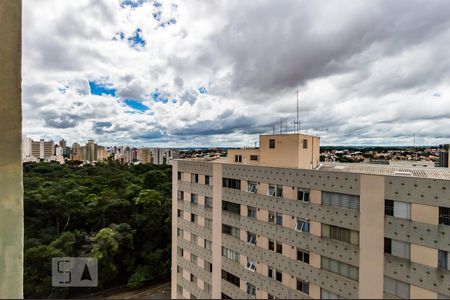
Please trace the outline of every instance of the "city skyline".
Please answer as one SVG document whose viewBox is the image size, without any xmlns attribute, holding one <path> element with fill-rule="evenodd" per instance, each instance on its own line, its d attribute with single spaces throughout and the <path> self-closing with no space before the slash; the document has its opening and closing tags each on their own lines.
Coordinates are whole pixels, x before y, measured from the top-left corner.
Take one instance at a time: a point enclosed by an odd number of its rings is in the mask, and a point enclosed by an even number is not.
<svg viewBox="0 0 450 300">
<path fill-rule="evenodd" d="M 112 143 L 173 147 L 196 146 L 235 146 L 252 145 L 259 134 L 270 133 L 282 116 L 291 130 L 295 118 L 297 89 L 300 96 L 300 117 L 302 128 L 310 134 L 317 130 L 323 145 L 412 145 L 415 132 L 417 145 L 435 145 L 449 142 L 450 134 L 440 130 L 450 126 L 449 90 L 448 86 L 450 62 L 445 46 L 450 40 L 449 22 L 446 13 L 450 8 L 450 2 L 375 1 L 368 2 L 327 3 L 300 1 L 265 1 L 257 5 L 235 1 L 226 2 L 125 0 L 81 1 L 49 1 L 24 1 L 23 70 L 23 126 L 25 135 L 56 139 L 81 140 L 88 136 L 103 144 Z"/>
</svg>

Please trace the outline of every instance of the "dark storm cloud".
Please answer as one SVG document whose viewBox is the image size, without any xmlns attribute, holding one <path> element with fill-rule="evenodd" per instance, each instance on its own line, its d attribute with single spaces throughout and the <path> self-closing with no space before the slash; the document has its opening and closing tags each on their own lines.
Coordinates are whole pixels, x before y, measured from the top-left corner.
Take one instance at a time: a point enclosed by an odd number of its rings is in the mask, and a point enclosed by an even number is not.
<svg viewBox="0 0 450 300">
<path fill-rule="evenodd" d="M 214 120 L 199 121 L 191 125 L 178 129 L 174 129 L 170 131 L 170 134 L 178 136 L 189 135 L 209 135 L 228 134 L 240 131 L 248 130 L 255 124 L 256 120 L 250 117 L 242 116 L 233 116 L 234 112 L 232 110 L 228 110 L 221 114 Z"/>
<path fill-rule="evenodd" d="M 428 40 L 449 29 L 449 21 L 450 1 L 402 1 L 328 2 L 330 3 L 291 0 L 293 1 L 263 1 L 256 5 L 252 2 L 239 2 L 239 8 L 231 15 L 227 26 L 210 41 L 213 46 L 212 51 L 201 55 L 197 63 L 206 62 L 213 64 L 214 57 L 223 57 L 233 68 L 231 83 L 234 91 L 247 91 L 261 93 L 276 93 L 281 90 L 295 88 L 309 80 L 352 71 L 374 62 L 381 57 L 397 54 L 410 47 Z M 386 89 L 404 89 L 421 83 L 425 74 L 434 79 L 439 78 L 442 73 L 448 70 L 448 59 L 444 65 L 433 66 L 432 61 L 424 71 L 419 73 L 416 80 L 413 73 L 404 80 L 398 82 L 398 86 L 392 86 Z M 355 78 L 356 82 L 365 78 Z M 367 50 L 367 55 L 361 55 Z"/>
<path fill-rule="evenodd" d="M 81 120 L 82 119 L 78 116 L 73 114 L 65 114 L 63 113 L 59 114 L 51 112 L 47 112 L 49 113 L 43 113 L 44 119 L 46 126 L 53 128 L 63 129 L 76 127 Z"/>
</svg>

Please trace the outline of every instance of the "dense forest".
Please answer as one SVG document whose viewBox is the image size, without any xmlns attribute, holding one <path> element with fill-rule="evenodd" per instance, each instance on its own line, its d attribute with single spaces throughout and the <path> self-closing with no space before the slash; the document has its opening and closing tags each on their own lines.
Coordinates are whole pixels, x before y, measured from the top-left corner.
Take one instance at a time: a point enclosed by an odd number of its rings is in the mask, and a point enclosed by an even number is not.
<svg viewBox="0 0 450 300">
<path fill-rule="evenodd" d="M 170 277 L 171 199 L 171 166 L 137 165 L 126 166 L 114 163 L 82 166 L 70 162 L 64 165 L 56 163 L 24 163 L 25 245 L 24 288 L 25 298 L 63 298 L 126 284 L 130 287 L 139 287 L 149 280 Z M 51 257 L 68 257 L 94 257 L 98 258 L 99 274 L 99 288 L 53 288 L 51 278 Z"/>
</svg>

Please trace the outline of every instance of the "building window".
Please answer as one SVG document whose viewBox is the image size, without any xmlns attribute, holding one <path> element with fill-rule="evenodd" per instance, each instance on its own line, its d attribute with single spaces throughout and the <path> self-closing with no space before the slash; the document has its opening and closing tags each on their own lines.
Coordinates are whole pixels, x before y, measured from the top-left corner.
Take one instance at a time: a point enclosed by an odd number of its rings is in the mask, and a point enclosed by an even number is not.
<svg viewBox="0 0 450 300">
<path fill-rule="evenodd" d="M 401 298 L 408 299 L 410 298 L 410 285 L 401 281 L 387 277 L 384 277 L 384 291 L 389 294 L 394 295 Z"/>
<path fill-rule="evenodd" d="M 310 190 L 304 189 L 298 189 L 297 195 L 298 200 L 301 201 L 309 203 L 310 201 Z"/>
<path fill-rule="evenodd" d="M 222 248 L 222 256 L 226 257 L 237 262 L 241 261 L 240 260 L 240 254 L 237 252 L 233 250 L 223 247 Z"/>
<path fill-rule="evenodd" d="M 283 197 L 283 186 L 279 185 L 269 185 L 268 191 L 267 195 L 270 196 Z"/>
<path fill-rule="evenodd" d="M 212 272 L 212 264 L 209 262 L 205 260 L 204 263 L 204 270 L 209 271 L 207 272 Z"/>
<path fill-rule="evenodd" d="M 198 202 L 198 195 L 196 194 L 191 193 L 191 203 L 197 204 Z"/>
<path fill-rule="evenodd" d="M 340 297 L 340 296 L 336 294 L 331 292 L 324 289 L 321 289 L 321 297 L 319 298 L 324 299 L 342 299 L 342 297 Z"/>
<path fill-rule="evenodd" d="M 179 285 L 177 285 L 177 292 L 181 297 L 183 293 L 183 288 Z"/>
<path fill-rule="evenodd" d="M 308 233 L 310 232 L 310 222 L 307 220 L 302 219 L 298 218 L 295 230 L 299 232 L 303 232 Z"/>
<path fill-rule="evenodd" d="M 192 233 L 191 234 L 191 243 L 195 244 L 196 246 L 198 243 L 198 236 Z"/>
<path fill-rule="evenodd" d="M 184 191 L 178 190 L 177 194 L 178 200 L 184 200 Z"/>
<path fill-rule="evenodd" d="M 268 214 L 268 222 L 271 223 L 275 223 L 275 213 L 273 211 L 269 211 Z"/>
<path fill-rule="evenodd" d="M 247 243 L 251 244 L 256 245 L 256 234 L 249 232 L 247 232 Z"/>
<path fill-rule="evenodd" d="M 182 248 L 178 247 L 177 248 L 177 255 L 181 257 L 183 257 L 184 251 Z"/>
<path fill-rule="evenodd" d="M 211 197 L 205 197 L 205 207 L 212 208 L 213 206 L 212 201 L 213 201 Z"/>
<path fill-rule="evenodd" d="M 211 250 L 212 246 L 212 242 L 206 239 L 204 239 L 204 248 L 208 250 Z"/>
<path fill-rule="evenodd" d="M 268 300 L 275 299 L 273 295 L 272 294 L 268 294 L 267 300 L 268 298 Z"/>
<path fill-rule="evenodd" d="M 282 243 L 278 242 L 276 242 L 276 252 L 280 254 L 282 254 Z"/>
<path fill-rule="evenodd" d="M 178 274 L 182 273 L 182 268 L 181 267 L 177 265 L 177 272 Z"/>
<path fill-rule="evenodd" d="M 275 273 L 275 279 L 280 282 L 282 282 L 282 276 L 283 278 L 282 273 L 282 272 L 277 270 Z"/>
<path fill-rule="evenodd" d="M 275 243 L 273 240 L 269 239 L 268 242 L 268 249 L 275 252 L 282 254 L 282 243 L 277 241 Z"/>
<path fill-rule="evenodd" d="M 236 189 L 240 190 L 241 186 L 241 181 L 237 179 L 223 178 L 223 187 Z"/>
<path fill-rule="evenodd" d="M 275 244 L 273 240 L 269 239 L 268 240 L 268 249 L 272 251 L 275 251 Z"/>
<path fill-rule="evenodd" d="M 256 295 L 256 287 L 253 285 L 249 283 L 246 283 L 247 289 L 247 294 L 251 296 L 251 297 L 255 297 Z"/>
<path fill-rule="evenodd" d="M 191 253 L 190 256 L 190 260 L 193 264 L 197 265 L 197 256 Z"/>
<path fill-rule="evenodd" d="M 439 207 L 439 224 L 448 225 L 450 225 L 450 208 L 444 207 Z"/>
<path fill-rule="evenodd" d="M 211 176 L 207 175 L 205 175 L 205 185 L 212 185 L 212 180 Z"/>
<path fill-rule="evenodd" d="M 255 272 L 256 268 L 256 264 L 253 259 L 252 259 L 248 257 L 247 258 L 247 264 L 246 266 L 247 270 L 252 271 L 250 272 Z"/>
<path fill-rule="evenodd" d="M 304 139 L 303 140 L 303 148 L 306 149 L 308 148 L 308 140 Z"/>
<path fill-rule="evenodd" d="M 322 204 L 335 207 L 346 208 L 356 209 L 359 210 L 359 196 L 345 194 L 329 192 L 322 192 Z"/>
<path fill-rule="evenodd" d="M 240 287 L 240 281 L 239 277 L 232 275 L 234 274 L 229 273 L 226 271 L 222 270 L 222 279 L 223 279 L 229 282 L 238 287 Z"/>
<path fill-rule="evenodd" d="M 182 172 L 177 172 L 177 178 L 178 180 L 182 180 Z"/>
<path fill-rule="evenodd" d="M 247 191 L 251 193 L 256 193 L 257 191 L 257 186 L 256 182 L 253 182 L 249 181 L 248 183 L 248 187 Z"/>
<path fill-rule="evenodd" d="M 233 299 L 231 297 L 223 293 L 221 293 L 221 299 Z"/>
<path fill-rule="evenodd" d="M 357 246 L 359 245 L 359 232 L 336 226 L 332 225 L 324 224 L 322 223 L 321 231 L 323 237 L 329 238 L 337 240 L 351 244 Z"/>
<path fill-rule="evenodd" d="M 177 236 L 183 238 L 184 233 L 183 229 L 177 228 Z"/>
<path fill-rule="evenodd" d="M 191 272 L 190 277 L 190 282 L 197 283 L 197 277 L 193 274 Z"/>
<path fill-rule="evenodd" d="M 269 139 L 269 148 L 273 148 L 271 149 L 275 148 L 275 139 Z"/>
<path fill-rule="evenodd" d="M 385 252 L 394 256 L 400 257 L 406 259 L 410 259 L 410 244 L 405 242 L 400 241 L 391 239 L 389 238 L 385 238 L 384 240 L 385 244 L 384 246 Z"/>
<path fill-rule="evenodd" d="M 441 270 L 446 270 L 444 271 L 450 270 L 449 264 L 448 263 L 450 256 L 448 251 L 439 250 L 438 255 L 438 268 Z"/>
<path fill-rule="evenodd" d="M 275 272 L 273 268 L 269 266 L 268 267 L 268 277 L 272 279 L 275 279 Z"/>
<path fill-rule="evenodd" d="M 177 217 L 181 218 L 183 214 L 183 211 L 179 209 L 177 209 Z"/>
<path fill-rule="evenodd" d="M 385 214 L 399 218 L 407 219 L 411 219 L 411 204 L 409 203 L 399 201 L 385 200 Z"/>
<path fill-rule="evenodd" d="M 235 162 L 237 163 L 241 163 L 242 161 L 242 155 L 235 155 Z"/>
<path fill-rule="evenodd" d="M 357 267 L 348 264 L 332 259 L 322 256 L 321 261 L 321 268 L 323 269 L 340 275 L 351 279 L 357 281 L 359 280 L 359 271 Z"/>
<path fill-rule="evenodd" d="M 250 160 L 253 161 L 257 161 L 258 159 L 258 155 L 250 155 Z"/>
<path fill-rule="evenodd" d="M 224 224 L 222 224 L 222 232 L 225 234 L 232 236 L 236 238 L 240 238 L 240 229 L 235 227 Z"/>
<path fill-rule="evenodd" d="M 276 224 L 279 225 L 283 225 L 283 215 L 280 213 L 276 213 Z"/>
<path fill-rule="evenodd" d="M 212 219 L 206 218 L 205 219 L 205 228 L 210 229 L 212 229 Z"/>
<path fill-rule="evenodd" d="M 390 216 L 394 216 L 394 201 L 392 200 L 387 200 L 386 198 L 385 203 L 385 215 Z"/>
<path fill-rule="evenodd" d="M 206 282 L 204 282 L 204 291 L 205 291 L 209 294 L 213 293 L 212 292 L 212 286 Z"/>
<path fill-rule="evenodd" d="M 226 201 L 222 201 L 222 208 L 225 212 L 226 211 L 237 214 L 241 215 L 240 214 L 241 210 L 240 208 L 240 204 L 238 204 Z"/>
<path fill-rule="evenodd" d="M 197 223 L 198 221 L 198 216 L 195 214 L 191 213 L 191 222 Z"/>
<path fill-rule="evenodd" d="M 248 206 L 248 217 L 253 219 L 257 219 L 256 218 L 257 209 L 254 207 Z"/>
<path fill-rule="evenodd" d="M 198 183 L 198 181 L 199 175 L 197 174 L 191 174 L 191 182 Z"/>
<path fill-rule="evenodd" d="M 309 252 L 304 250 L 297 249 L 297 260 L 302 261 L 309 264 Z"/>
<path fill-rule="evenodd" d="M 302 280 L 297 279 L 297 290 L 305 294 L 309 295 L 309 283 Z"/>
</svg>

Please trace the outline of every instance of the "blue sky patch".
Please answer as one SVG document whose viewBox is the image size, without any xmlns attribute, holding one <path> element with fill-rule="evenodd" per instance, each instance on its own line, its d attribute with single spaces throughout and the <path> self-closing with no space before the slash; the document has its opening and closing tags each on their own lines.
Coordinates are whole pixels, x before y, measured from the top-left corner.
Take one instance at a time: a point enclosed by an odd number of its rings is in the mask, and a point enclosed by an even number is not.
<svg viewBox="0 0 450 300">
<path fill-rule="evenodd" d="M 142 111 L 142 112 L 147 110 L 150 108 L 143 104 L 138 101 L 130 99 L 125 99 L 124 102 L 126 105 L 136 110 Z"/>
<path fill-rule="evenodd" d="M 166 103 L 170 100 L 168 98 L 163 96 L 158 90 L 159 89 L 155 89 L 150 95 L 152 99 L 156 102 L 159 102 Z"/>
<path fill-rule="evenodd" d="M 122 0 L 120 4 L 123 8 L 127 6 L 134 8 L 142 6 L 148 0 Z"/>
<path fill-rule="evenodd" d="M 204 87 L 199 87 L 198 90 L 201 94 L 207 94 L 208 92 L 206 88 Z"/>
<path fill-rule="evenodd" d="M 132 36 L 128 38 L 128 41 L 131 47 L 133 48 L 137 48 L 138 46 L 145 47 L 146 43 L 146 42 L 142 37 L 142 30 L 139 28 L 138 27 Z"/>
<path fill-rule="evenodd" d="M 90 91 L 92 95 L 97 95 L 101 96 L 104 95 L 116 96 L 116 89 L 112 87 L 112 84 L 96 83 L 98 82 L 93 81 L 89 81 Z"/>
</svg>

